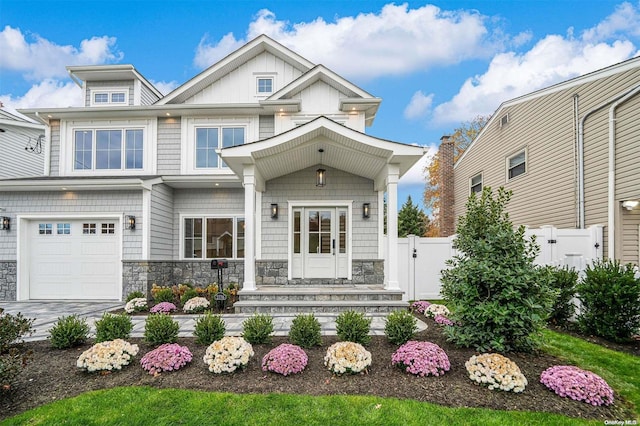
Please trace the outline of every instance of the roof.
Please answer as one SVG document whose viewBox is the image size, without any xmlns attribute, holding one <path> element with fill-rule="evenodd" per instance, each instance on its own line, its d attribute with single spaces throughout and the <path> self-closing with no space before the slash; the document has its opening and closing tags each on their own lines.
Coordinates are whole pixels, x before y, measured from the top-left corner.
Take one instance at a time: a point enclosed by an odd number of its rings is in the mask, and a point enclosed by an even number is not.
<svg viewBox="0 0 640 426">
<path fill-rule="evenodd" d="M 71 78 L 78 86 L 82 87 L 81 81 L 103 81 L 136 80 L 140 81 L 159 98 L 163 96 L 161 92 L 130 64 L 119 64 L 115 65 L 103 65 L 81 66 L 67 66 L 66 68 Z"/>
</svg>

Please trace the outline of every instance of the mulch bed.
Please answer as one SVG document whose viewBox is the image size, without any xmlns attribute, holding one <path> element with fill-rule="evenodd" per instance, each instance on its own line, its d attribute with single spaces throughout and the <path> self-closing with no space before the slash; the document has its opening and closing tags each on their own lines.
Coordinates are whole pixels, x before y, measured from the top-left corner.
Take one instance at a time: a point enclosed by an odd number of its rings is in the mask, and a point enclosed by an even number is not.
<svg viewBox="0 0 640 426">
<path fill-rule="evenodd" d="M 616 393 L 615 405 L 608 407 L 594 407 L 585 403 L 559 397 L 539 383 L 539 375 L 547 368 L 564 362 L 544 353 L 508 355 L 519 367 L 530 382 L 523 393 L 492 391 L 477 385 L 468 379 L 464 364 L 476 351 L 469 349 L 460 349 L 447 342 L 435 322 L 427 319 L 428 329 L 418 334 L 415 338 L 439 344 L 446 352 L 451 362 L 451 370 L 442 376 L 422 378 L 410 375 L 391 365 L 390 358 L 397 347 L 389 343 L 385 336 L 374 336 L 367 348 L 372 354 L 372 365 L 369 374 L 334 376 L 322 364 L 327 347 L 338 340 L 336 336 L 323 336 L 323 346 L 306 350 L 310 361 L 303 373 L 287 377 L 261 371 L 261 359 L 272 348 L 287 341 L 287 337 L 274 337 L 270 345 L 254 345 L 255 355 L 244 371 L 228 375 L 219 375 L 210 373 L 202 360 L 206 347 L 196 344 L 193 338 L 181 338 L 178 343 L 188 346 L 194 354 L 194 360 L 189 365 L 177 371 L 151 376 L 139 366 L 139 358 L 154 348 L 139 338 L 131 338 L 130 342 L 139 344 L 140 351 L 134 363 L 119 371 L 105 375 L 84 372 L 75 366 L 78 355 L 92 345 L 66 350 L 53 350 L 47 341 L 28 342 L 23 347 L 33 351 L 33 356 L 11 391 L 0 395 L 0 420 L 53 401 L 78 395 L 88 391 L 123 386 L 150 386 L 160 388 L 174 388 L 241 393 L 281 393 L 319 395 L 369 395 L 426 401 L 450 407 L 481 407 L 493 409 L 548 412 L 586 419 L 608 420 L 619 419 L 635 419 L 635 415 Z"/>
</svg>

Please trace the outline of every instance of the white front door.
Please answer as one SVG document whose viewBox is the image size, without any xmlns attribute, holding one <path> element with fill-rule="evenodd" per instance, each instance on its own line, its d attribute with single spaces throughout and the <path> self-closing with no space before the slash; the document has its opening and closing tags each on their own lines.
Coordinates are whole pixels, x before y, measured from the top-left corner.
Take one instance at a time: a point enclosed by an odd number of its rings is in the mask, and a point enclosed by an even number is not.
<svg viewBox="0 0 640 426">
<path fill-rule="evenodd" d="M 348 277 L 348 252 L 349 248 L 348 235 L 348 209 L 343 207 L 301 207 L 293 209 L 292 233 L 293 241 L 293 263 L 292 274 L 294 278 L 320 278 L 335 279 Z"/>
</svg>

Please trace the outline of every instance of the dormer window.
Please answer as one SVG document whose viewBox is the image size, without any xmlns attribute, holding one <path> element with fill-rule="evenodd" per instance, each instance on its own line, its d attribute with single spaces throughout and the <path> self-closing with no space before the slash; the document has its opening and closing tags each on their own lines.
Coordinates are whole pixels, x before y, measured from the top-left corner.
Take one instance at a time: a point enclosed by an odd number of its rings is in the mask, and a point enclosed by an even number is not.
<svg viewBox="0 0 640 426">
<path fill-rule="evenodd" d="M 91 105 L 96 106 L 108 106 L 123 105 L 127 105 L 128 101 L 127 91 L 120 89 L 113 90 L 91 90 Z"/>
</svg>

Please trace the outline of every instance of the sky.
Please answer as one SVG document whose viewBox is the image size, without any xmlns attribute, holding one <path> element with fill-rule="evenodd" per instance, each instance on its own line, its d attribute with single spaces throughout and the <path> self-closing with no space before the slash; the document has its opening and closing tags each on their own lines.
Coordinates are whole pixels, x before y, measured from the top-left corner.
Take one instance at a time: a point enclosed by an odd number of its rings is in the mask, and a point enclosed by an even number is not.
<svg viewBox="0 0 640 426">
<path fill-rule="evenodd" d="M 640 55 L 640 0 L 622 1 L 596 0 L 537 0 L 413 1 L 402 3 L 357 0 L 283 1 L 107 0 L 0 0 L 0 100 L 8 111 L 30 108 L 81 106 L 80 88 L 68 77 L 65 65 L 131 64 L 164 94 L 176 88 L 237 48 L 264 33 L 312 62 L 324 65 L 366 91 L 383 100 L 373 125 L 366 130 L 370 135 L 399 142 L 428 146 L 433 155 L 442 137 L 477 116 L 492 114 L 502 102 Z M 400 206 L 410 196 L 421 208 L 425 176 L 423 170 L 429 159 L 429 154 L 400 180 L 398 200 Z"/>
</svg>

